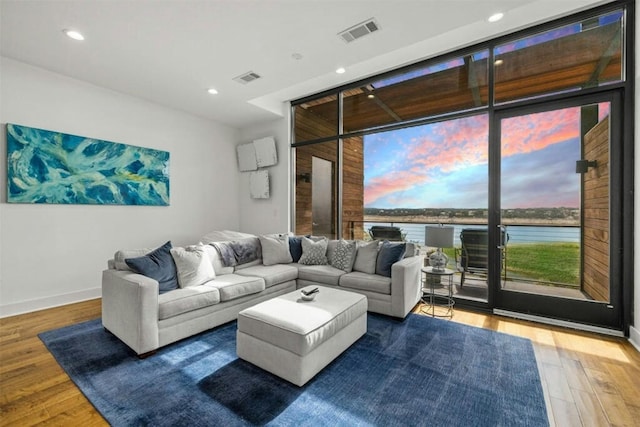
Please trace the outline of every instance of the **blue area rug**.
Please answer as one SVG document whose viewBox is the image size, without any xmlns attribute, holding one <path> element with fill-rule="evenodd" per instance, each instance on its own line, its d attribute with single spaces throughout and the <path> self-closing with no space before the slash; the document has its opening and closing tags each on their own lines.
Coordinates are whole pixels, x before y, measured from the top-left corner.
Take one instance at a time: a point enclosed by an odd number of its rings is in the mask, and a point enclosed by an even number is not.
<svg viewBox="0 0 640 427">
<path fill-rule="evenodd" d="M 76 384 L 112 426 L 202 426 L 282 425 L 343 426 L 362 425 L 391 426 L 425 425 L 433 426 L 548 426 L 544 399 L 532 345 L 530 340 L 419 315 L 410 315 L 402 322 L 383 316 L 368 314 L 368 333 L 301 389 L 236 357 L 236 323 L 232 322 L 162 349 L 147 359 L 139 360 L 131 350 L 103 328 L 99 319 L 39 334 L 41 339 Z"/>
</svg>

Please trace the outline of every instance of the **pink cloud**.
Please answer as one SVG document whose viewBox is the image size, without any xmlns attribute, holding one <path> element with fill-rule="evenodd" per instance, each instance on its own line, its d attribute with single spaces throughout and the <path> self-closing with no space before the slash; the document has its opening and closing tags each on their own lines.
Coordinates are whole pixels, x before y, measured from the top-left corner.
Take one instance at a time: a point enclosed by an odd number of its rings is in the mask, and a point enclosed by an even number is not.
<svg viewBox="0 0 640 427">
<path fill-rule="evenodd" d="M 486 115 L 482 115 L 440 123 L 434 127 L 434 136 L 430 138 L 423 138 L 411 147 L 408 156 L 412 162 L 428 169 L 438 169 L 446 173 L 475 165 L 488 163 L 488 121 Z"/>
<path fill-rule="evenodd" d="M 372 178 L 366 186 L 364 194 L 364 200 L 365 206 L 383 197 L 393 193 L 410 189 L 416 185 L 423 184 L 430 181 L 429 177 L 415 171 L 407 170 L 398 170 L 376 178 Z"/>
<path fill-rule="evenodd" d="M 562 142 L 579 137 L 580 109 L 577 107 L 504 119 L 502 123 L 502 153 L 503 157 L 540 150 L 550 145 Z"/>
</svg>

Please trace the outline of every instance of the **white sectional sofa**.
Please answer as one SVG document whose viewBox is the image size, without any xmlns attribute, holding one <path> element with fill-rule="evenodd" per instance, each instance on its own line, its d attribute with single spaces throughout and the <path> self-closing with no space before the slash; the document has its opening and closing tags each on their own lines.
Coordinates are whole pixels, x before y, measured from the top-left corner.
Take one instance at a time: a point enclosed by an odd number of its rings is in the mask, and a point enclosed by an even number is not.
<svg viewBox="0 0 640 427">
<path fill-rule="evenodd" d="M 338 288 L 362 294 L 367 297 L 369 311 L 404 319 L 421 297 L 420 270 L 423 264 L 422 256 L 415 256 L 414 246 L 408 243 L 408 250 L 404 257 L 391 265 L 391 277 L 359 271 L 346 272 L 331 265 L 305 265 L 293 262 L 264 265 L 262 259 L 232 267 L 224 266 L 217 251 L 210 245 L 205 246 L 216 277 L 198 286 L 190 286 L 159 293 L 159 281 L 133 271 L 124 260 L 143 255 L 152 251 L 148 249 L 117 252 L 102 275 L 102 322 L 104 327 L 116 336 L 142 357 L 161 347 L 236 319 L 240 311 L 258 303 L 309 285 L 319 285 Z M 330 259 L 338 241 L 328 241 L 328 253 Z"/>
</svg>

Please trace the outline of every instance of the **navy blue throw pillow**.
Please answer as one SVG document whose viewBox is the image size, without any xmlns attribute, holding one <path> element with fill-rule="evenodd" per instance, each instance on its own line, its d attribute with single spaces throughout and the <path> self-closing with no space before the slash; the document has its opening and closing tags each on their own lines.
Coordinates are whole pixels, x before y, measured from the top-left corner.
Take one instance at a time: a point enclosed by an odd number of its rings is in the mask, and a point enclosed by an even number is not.
<svg viewBox="0 0 640 427">
<path fill-rule="evenodd" d="M 289 240 L 289 250 L 292 257 L 294 263 L 297 263 L 302 255 L 302 237 L 291 237 L 290 235 Z"/>
<path fill-rule="evenodd" d="M 135 258 L 131 258 L 125 259 L 125 263 L 135 272 L 156 280 L 159 282 L 159 292 L 162 293 L 178 288 L 177 273 L 175 264 L 172 256 L 170 252 L 172 245 L 169 240 L 167 243 L 144 256 Z"/>
<path fill-rule="evenodd" d="M 393 264 L 403 259 L 406 249 L 406 243 L 392 243 L 385 240 L 381 246 L 377 257 L 375 273 L 382 276 L 391 277 L 391 270 Z"/>
</svg>

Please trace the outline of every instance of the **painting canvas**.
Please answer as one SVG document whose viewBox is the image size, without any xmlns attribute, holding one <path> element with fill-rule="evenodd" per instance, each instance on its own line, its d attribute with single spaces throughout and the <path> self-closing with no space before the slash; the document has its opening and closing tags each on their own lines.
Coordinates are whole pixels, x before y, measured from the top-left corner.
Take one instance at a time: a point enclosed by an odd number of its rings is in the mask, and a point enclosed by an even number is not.
<svg viewBox="0 0 640 427">
<path fill-rule="evenodd" d="M 277 164 L 277 154 L 275 145 L 275 141 L 273 137 L 267 137 L 252 141 L 255 147 L 257 166 L 260 167 L 264 167 L 271 166 Z"/>
<path fill-rule="evenodd" d="M 268 171 L 264 170 L 260 170 L 262 171 L 251 172 L 250 177 L 250 192 L 251 198 L 258 199 L 267 199 L 270 197 L 269 186 L 269 178 Z"/>
<path fill-rule="evenodd" d="M 258 166 L 257 163 L 255 146 L 249 142 L 249 144 L 237 145 L 237 151 L 239 166 L 239 171 L 252 171 L 257 170 Z"/>
<path fill-rule="evenodd" d="M 169 205 L 169 152 L 84 137 L 11 124 L 7 124 L 7 202 L 12 203 L 91 204 L 112 205 L 145 205 L 164 206 Z"/>
</svg>

